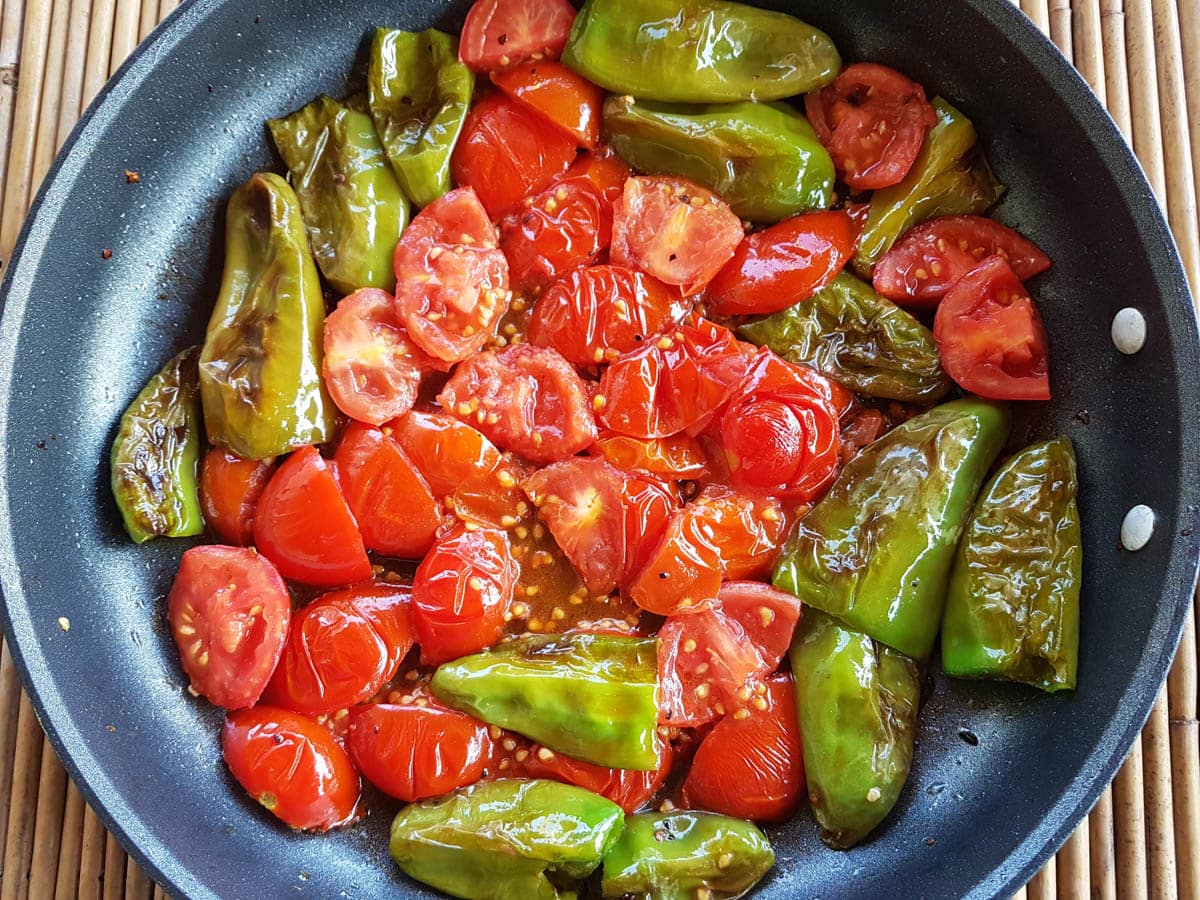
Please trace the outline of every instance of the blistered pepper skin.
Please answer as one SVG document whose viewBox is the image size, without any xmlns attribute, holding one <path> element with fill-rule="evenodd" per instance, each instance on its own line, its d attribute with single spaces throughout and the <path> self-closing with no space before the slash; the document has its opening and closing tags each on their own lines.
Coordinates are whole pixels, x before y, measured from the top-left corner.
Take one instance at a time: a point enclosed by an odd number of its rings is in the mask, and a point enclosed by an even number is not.
<svg viewBox="0 0 1200 900">
<path fill-rule="evenodd" d="M 1006 408 L 974 397 L 939 406 L 900 425 L 859 452 L 844 469 L 826 496 L 797 525 L 774 571 L 774 584 L 802 598 L 806 605 L 834 615 L 853 628 L 917 660 L 927 659 L 941 623 L 945 595 L 955 552 L 981 484 L 1008 437 L 1011 419 Z"/>
<path fill-rule="evenodd" d="M 833 81 L 842 65 L 837 49 L 826 34 L 792 16 L 722 0 L 587 0 L 578 14 L 562 59 L 566 65 L 613 93 L 666 102 L 719 103 L 747 100 L 769 101 L 798 95 Z"/>
<path fill-rule="evenodd" d="M 274 143 L 289 170 L 291 183 L 299 199 L 313 254 L 328 282 L 343 295 L 368 287 L 391 291 L 395 285 L 393 258 L 395 245 L 409 218 L 409 205 L 387 160 L 370 117 L 323 95 L 286 118 L 267 121 Z"/>
<path fill-rule="evenodd" d="M 743 326 L 739 334 L 756 344 L 764 345 L 789 361 L 811 366 L 860 394 L 911 403 L 933 403 L 946 396 L 953 384 L 942 369 L 933 333 L 905 310 L 877 294 L 872 286 L 844 271 L 815 295 L 775 314 Z"/>
<path fill-rule="evenodd" d="M 942 628 L 942 661 L 946 673 L 963 677 L 994 678 L 1030 684 L 1048 692 L 1075 689 L 1078 655 L 1082 556 L 1075 454 L 1068 437 L 1031 445 L 1007 461 L 984 488 L 959 549 L 950 583 Z"/>
<path fill-rule="evenodd" d="M 210 319 L 200 362 L 201 396 L 209 441 L 248 460 L 276 457 L 298 447 L 323 443 L 332 436 L 335 411 L 321 381 L 322 337 L 325 310 L 319 277 L 310 250 L 297 196 L 284 179 L 272 173 L 258 173 L 232 195 L 227 210 L 225 268 L 215 309 Z"/>
<path fill-rule="evenodd" d="M 527 636 L 440 666 L 430 685 L 437 698 L 490 724 L 516 731 L 555 751 L 595 764 L 621 769 L 654 770 L 658 768 L 657 723 L 657 640 L 604 635 Z"/>
<path fill-rule="evenodd" d="M 433 29 L 417 33 L 380 28 L 375 33 L 368 70 L 368 90 L 370 111 L 383 144 L 404 193 L 421 208 L 429 205 L 451 189 L 451 157 L 467 116 L 476 80 L 471 70 L 458 59 L 458 38 Z"/>
<path fill-rule="evenodd" d="M 775 856 L 768 838 L 751 822 L 705 812 L 680 811 L 672 813 L 647 813 L 628 816 L 622 833 L 605 859 L 601 888 L 604 898 L 634 897 L 643 900 L 693 900 L 702 896 L 715 900 L 742 897 L 773 867 Z"/>
<path fill-rule="evenodd" d="M 835 176 L 833 163 L 806 119 L 785 104 L 745 103 L 705 105 L 664 104 L 623 97 L 610 97 L 604 108 L 604 132 L 617 153 L 636 170 L 650 175 L 681 175 L 720 194 L 740 218 L 771 224 L 810 209 L 827 209 L 831 202 Z"/>
<path fill-rule="evenodd" d="M 811 608 L 806 610 L 789 654 L 796 684 L 796 696 L 805 770 L 811 804 L 825 842 L 835 849 L 847 849 L 863 840 L 890 812 L 906 782 L 912 759 L 920 690 L 918 665 L 901 654 Z"/>
<path fill-rule="evenodd" d="M 205 529 L 198 495 L 197 470 L 201 444 L 198 369 L 198 348 L 190 348 L 174 358 L 149 381 L 123 414 L 111 451 L 111 487 L 128 534 L 138 544 L 159 536 L 176 537 L 200 535 Z"/>
<path fill-rule="evenodd" d="M 623 815 L 620 806 L 586 790 L 554 781 L 530 780 L 502 780 L 476 784 L 440 799 L 414 804 L 402 809 L 391 824 L 390 851 L 395 862 L 408 876 L 454 896 L 474 900 L 558 900 L 576 896 L 570 889 L 560 890 L 546 875 L 553 873 L 557 882 L 584 879 L 598 867 L 622 831 Z"/>
</svg>

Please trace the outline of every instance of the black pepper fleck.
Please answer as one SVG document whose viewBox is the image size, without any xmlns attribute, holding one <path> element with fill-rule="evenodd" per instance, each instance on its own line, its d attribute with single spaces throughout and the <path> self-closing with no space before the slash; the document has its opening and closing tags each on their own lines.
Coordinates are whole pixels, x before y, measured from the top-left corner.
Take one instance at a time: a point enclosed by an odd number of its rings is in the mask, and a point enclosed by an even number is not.
<svg viewBox="0 0 1200 900">
<path fill-rule="evenodd" d="M 978 746 L 980 742 L 978 737 L 972 730 L 965 728 L 960 728 L 958 732 L 960 739 L 971 746 Z"/>
</svg>

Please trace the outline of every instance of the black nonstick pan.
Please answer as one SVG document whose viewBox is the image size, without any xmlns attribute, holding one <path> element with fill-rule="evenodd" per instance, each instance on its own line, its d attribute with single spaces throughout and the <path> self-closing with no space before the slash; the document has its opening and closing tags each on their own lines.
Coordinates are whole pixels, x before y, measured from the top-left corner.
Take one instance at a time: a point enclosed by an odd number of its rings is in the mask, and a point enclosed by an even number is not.
<svg viewBox="0 0 1200 900">
<path fill-rule="evenodd" d="M 219 711 L 189 697 L 165 621 L 163 600 L 186 541 L 128 542 L 108 491 L 107 453 L 120 412 L 163 361 L 200 337 L 217 288 L 223 201 L 253 170 L 277 166 L 262 123 L 326 92 L 339 96 L 361 83 L 363 52 L 373 26 L 459 28 L 468 0 L 191 0 L 143 44 L 93 105 L 62 151 L 26 223 L 4 282 L 0 350 L 0 565 L 8 641 L 42 721 L 74 780 L 140 863 L 175 896 L 224 898 L 433 896 L 399 874 L 386 855 L 387 807 L 351 830 L 316 838 L 287 832 L 241 792 L 219 762 Z M 775 0 L 759 4 L 787 10 L 830 32 L 846 57 L 894 65 L 961 107 L 977 124 L 990 159 L 1009 190 L 997 216 L 1037 241 L 1056 262 L 1034 285 L 1053 346 L 1053 400 L 1020 418 L 1020 437 L 1070 436 L 1080 456 L 1085 557 L 1079 690 L 1051 697 L 1021 687 L 934 679 L 922 718 L 914 771 L 896 810 L 871 841 L 846 853 L 824 849 L 807 812 L 771 832 L 779 862 L 756 897 L 979 897 L 1011 894 L 1060 845 L 1114 774 L 1146 717 L 1170 663 L 1195 586 L 1200 513 L 1200 356 L 1193 304 L 1169 233 L 1145 179 L 1115 127 L 1079 77 L 1007 0 Z M 1125 306 L 1138 309 L 1147 323 L 1146 346 L 1131 356 L 1118 352 L 1110 337 L 1111 320 Z M 1119 534 L 1127 510 L 1142 503 L 1154 511 L 1154 534 L 1138 553 L 1122 549 Z"/>
</svg>

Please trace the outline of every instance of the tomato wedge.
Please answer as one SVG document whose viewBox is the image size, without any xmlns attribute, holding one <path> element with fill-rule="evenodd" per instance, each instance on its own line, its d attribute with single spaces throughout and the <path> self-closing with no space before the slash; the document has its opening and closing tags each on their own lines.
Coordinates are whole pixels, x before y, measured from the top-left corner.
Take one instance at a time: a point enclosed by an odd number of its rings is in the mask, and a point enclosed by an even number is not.
<svg viewBox="0 0 1200 900">
<path fill-rule="evenodd" d="M 708 469 L 707 455 L 697 439 L 683 434 L 665 438 L 643 439 L 606 431 L 600 436 L 589 452 L 604 458 L 619 469 L 666 480 L 696 480 L 704 477 Z"/>
<path fill-rule="evenodd" d="M 476 782 L 484 777 L 493 753 L 493 744 L 485 724 L 464 713 L 433 704 L 423 698 L 419 702 L 357 706 L 351 710 L 346 746 L 354 762 L 365 777 L 390 796 L 405 802 L 414 802 L 448 793 Z"/>
<path fill-rule="evenodd" d="M 1004 258 L 996 256 L 987 259 L 956 283 L 941 302 L 935 318 L 934 331 L 943 367 L 948 375 L 964 389 L 985 398 L 997 400 L 1050 400 L 1048 340 L 1039 312 L 1020 280 Z"/>
<path fill-rule="evenodd" d="M 543 116 L 546 121 L 564 130 L 582 146 L 593 150 L 600 141 L 601 113 L 606 91 L 557 62 L 544 60 L 523 63 L 508 69 L 491 73 L 491 81 L 505 94 Z"/>
<path fill-rule="evenodd" d="M 871 63 L 859 63 L 846 67 L 831 84 L 805 96 L 806 115 L 833 160 L 842 180 L 856 190 L 876 190 L 897 184 L 908 174 L 923 144 L 926 132 L 936 123 L 937 117 L 921 86 L 889 67 Z"/>
<path fill-rule="evenodd" d="M 204 545 L 185 551 L 168 598 L 168 620 L 193 690 L 216 705 L 231 709 L 251 707 L 258 701 L 282 653 L 291 616 L 291 603 L 286 585 L 272 563 L 252 549 Z"/>
<path fill-rule="evenodd" d="M 459 362 L 484 347 L 508 305 L 508 263 L 498 247 L 498 236 L 475 192 L 467 188 L 451 191 L 421 211 L 407 227 L 396 247 L 394 261 L 397 280 L 395 312 L 418 348 L 445 364 Z"/>
<path fill-rule="evenodd" d="M 580 787 L 600 795 L 622 807 L 625 812 L 631 814 L 646 805 L 662 786 L 671 772 L 675 757 L 674 751 L 669 744 L 660 744 L 658 769 L 651 771 L 613 769 L 572 758 L 537 745 L 531 748 L 519 774 L 525 777 L 553 780 Z"/>
<path fill-rule="evenodd" d="M 934 306 L 951 287 L 984 259 L 993 256 L 1004 258 L 1020 280 L 1025 281 L 1049 269 L 1052 261 L 1038 247 L 1015 231 L 991 219 L 970 215 L 936 217 L 908 231 L 877 264 L 873 274 L 874 288 L 883 296 L 909 306 Z"/>
<path fill-rule="evenodd" d="M 806 299 L 830 283 L 846 264 L 853 252 L 861 228 L 843 211 L 822 211 L 805 213 L 746 236 L 737 248 L 732 258 L 708 285 L 704 300 L 709 313 L 723 316 L 766 315 L 786 308 Z"/>
<path fill-rule="evenodd" d="M 741 626 L 747 637 L 760 653 L 769 672 L 776 669 L 789 648 L 801 615 L 801 603 L 794 595 L 758 581 L 731 581 L 722 585 L 717 597 L 717 602 L 723 612 Z"/>
<path fill-rule="evenodd" d="M 358 526 L 329 465 L 313 447 L 305 447 L 291 454 L 274 474 L 263 493 L 255 515 L 254 533 L 257 549 L 274 563 L 284 577 L 310 585 L 332 587 L 370 579 L 371 567 Z"/>
<path fill-rule="evenodd" d="M 263 706 L 229 714 L 222 735 L 223 756 L 232 775 L 256 801 L 293 829 L 323 831 L 352 822 L 357 817 L 360 794 L 360 780 L 351 760 L 329 731 L 305 716 L 272 707 Z"/>
<path fill-rule="evenodd" d="M 201 467 L 200 499 L 205 522 L 217 537 L 226 543 L 244 546 L 252 543 L 254 512 L 259 498 L 274 469 L 272 460 L 245 460 L 223 449 L 214 447 L 207 452 Z"/>
<path fill-rule="evenodd" d="M 484 73 L 532 58 L 537 54 L 558 59 L 566 44 L 575 16 L 575 10 L 567 0 L 477 0 L 466 17 L 460 39 L 460 56 L 463 62 L 477 72 Z"/>
<path fill-rule="evenodd" d="M 565 177 L 585 177 L 598 189 L 609 203 L 615 203 L 623 194 L 625 181 L 632 175 L 632 171 L 609 145 L 601 145 L 591 152 L 578 157 L 568 170 Z"/>
</svg>

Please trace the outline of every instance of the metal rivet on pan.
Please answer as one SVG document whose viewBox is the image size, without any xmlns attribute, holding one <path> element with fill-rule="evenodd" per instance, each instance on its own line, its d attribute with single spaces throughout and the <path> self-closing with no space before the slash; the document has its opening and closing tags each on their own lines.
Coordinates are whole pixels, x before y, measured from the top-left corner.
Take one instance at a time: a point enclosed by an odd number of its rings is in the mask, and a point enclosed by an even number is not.
<svg viewBox="0 0 1200 900">
<path fill-rule="evenodd" d="M 1137 505 L 1130 509 L 1126 515 L 1121 527 L 1121 543 L 1126 550 L 1133 552 L 1143 549 L 1149 542 L 1153 534 L 1155 526 L 1155 515 L 1152 509 L 1145 505 Z"/>
<path fill-rule="evenodd" d="M 1137 308 L 1127 307 L 1118 311 L 1113 320 L 1111 330 L 1111 337 L 1114 344 L 1121 353 L 1128 355 L 1136 354 L 1143 348 L 1146 340 L 1147 328 L 1145 317 Z"/>
</svg>

